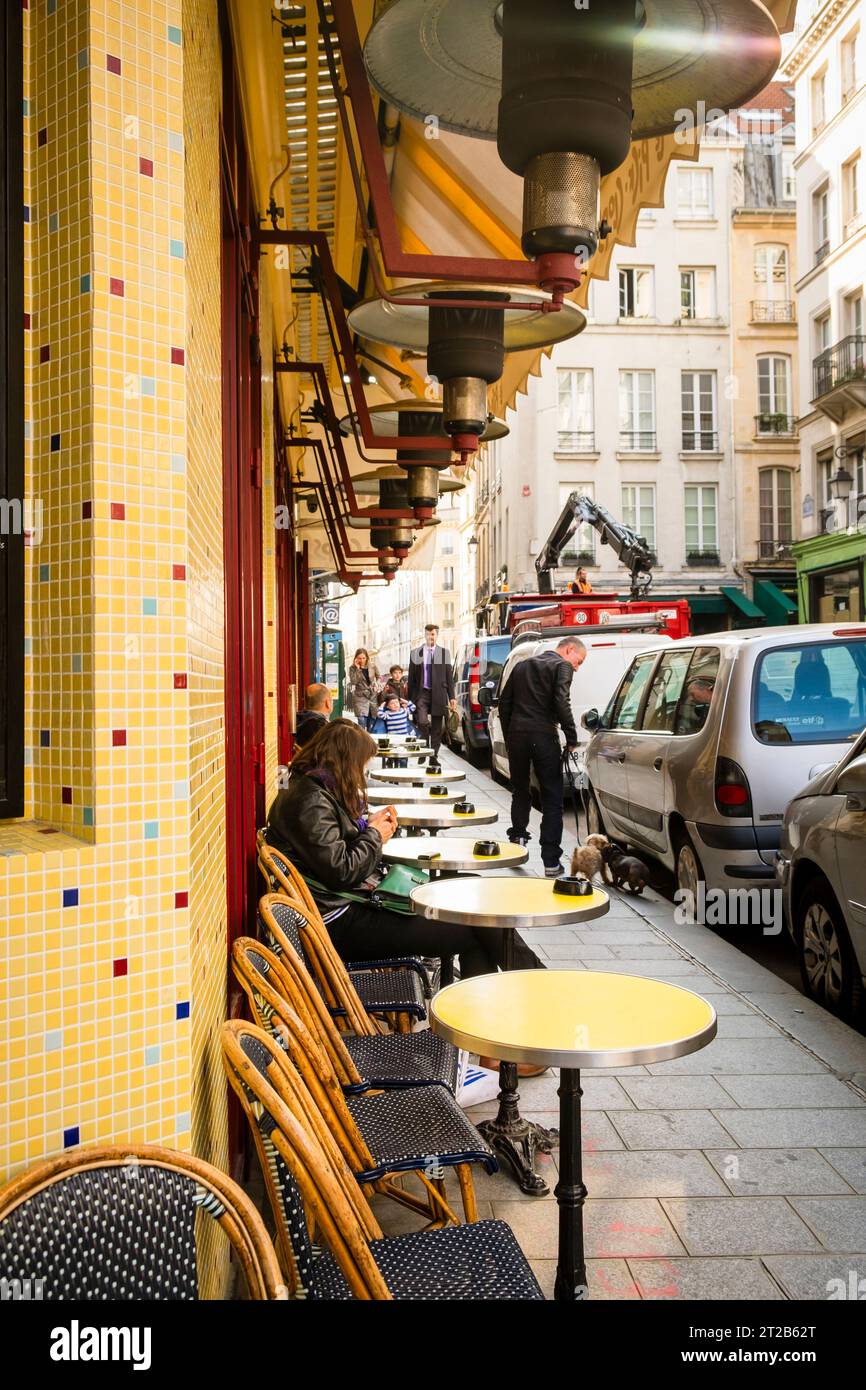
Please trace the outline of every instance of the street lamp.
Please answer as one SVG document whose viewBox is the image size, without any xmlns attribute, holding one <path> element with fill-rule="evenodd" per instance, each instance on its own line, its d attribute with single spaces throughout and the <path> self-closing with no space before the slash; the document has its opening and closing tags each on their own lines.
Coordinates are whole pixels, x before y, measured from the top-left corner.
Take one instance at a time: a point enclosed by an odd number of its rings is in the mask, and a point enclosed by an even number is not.
<svg viewBox="0 0 866 1390">
<path fill-rule="evenodd" d="M 468 547 L 474 554 L 477 550 L 479 543 L 477 536 L 473 534 L 468 541 Z"/>
<path fill-rule="evenodd" d="M 832 500 L 847 503 L 851 493 L 854 479 L 841 462 L 836 472 L 829 480 L 830 495 Z"/>
</svg>

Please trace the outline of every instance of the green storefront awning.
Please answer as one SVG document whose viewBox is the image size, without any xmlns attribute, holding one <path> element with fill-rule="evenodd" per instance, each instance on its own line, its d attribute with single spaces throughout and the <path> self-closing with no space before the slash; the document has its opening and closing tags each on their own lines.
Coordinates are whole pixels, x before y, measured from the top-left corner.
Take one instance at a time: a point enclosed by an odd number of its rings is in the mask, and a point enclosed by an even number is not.
<svg viewBox="0 0 866 1390">
<path fill-rule="evenodd" d="M 756 580 L 754 586 L 754 598 L 769 622 L 774 625 L 786 625 L 797 620 L 798 608 L 796 603 L 770 580 Z"/>
<path fill-rule="evenodd" d="M 738 614 L 760 625 L 765 624 L 767 614 L 758 607 L 740 590 L 733 587 L 720 586 L 720 592 L 732 607 L 737 610 Z"/>
</svg>

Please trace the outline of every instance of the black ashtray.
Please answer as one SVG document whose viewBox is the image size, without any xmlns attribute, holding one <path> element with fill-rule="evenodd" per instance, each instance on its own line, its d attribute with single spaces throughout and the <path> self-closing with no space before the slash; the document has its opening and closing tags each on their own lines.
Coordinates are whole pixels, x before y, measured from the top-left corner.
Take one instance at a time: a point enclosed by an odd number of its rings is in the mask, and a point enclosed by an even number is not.
<svg viewBox="0 0 866 1390">
<path fill-rule="evenodd" d="M 390 737 L 378 737 L 377 741 L 379 749 L 386 749 L 390 747 Z"/>
<path fill-rule="evenodd" d="M 580 876 L 565 875 L 557 878 L 554 882 L 553 891 L 559 894 L 570 896 L 588 896 L 593 894 L 592 884 L 586 879 Z"/>
<path fill-rule="evenodd" d="M 499 845 L 496 841 L 490 840 L 478 840 L 473 847 L 473 854 L 478 857 L 492 858 L 500 856 L 501 852 Z"/>
<path fill-rule="evenodd" d="M 435 761 L 428 761 L 425 771 L 426 771 L 427 775 L 437 775 L 442 773 L 442 766 L 441 762 L 433 760 Z"/>
<path fill-rule="evenodd" d="M 475 806 L 473 803 L 464 800 L 456 803 L 453 808 L 455 813 L 465 815 L 475 813 Z"/>
<path fill-rule="evenodd" d="M 448 789 L 446 785 L 439 784 L 429 787 L 429 795 L 432 797 L 443 797 L 448 795 Z"/>
</svg>

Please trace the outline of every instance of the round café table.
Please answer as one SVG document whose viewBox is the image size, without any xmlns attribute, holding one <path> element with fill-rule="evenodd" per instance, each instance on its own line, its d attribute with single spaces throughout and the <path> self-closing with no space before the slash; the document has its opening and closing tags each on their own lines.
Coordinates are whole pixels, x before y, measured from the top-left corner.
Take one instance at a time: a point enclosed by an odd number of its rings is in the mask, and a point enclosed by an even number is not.
<svg viewBox="0 0 866 1390">
<path fill-rule="evenodd" d="M 430 803 L 447 806 L 463 799 L 466 792 L 452 788 L 439 796 L 431 796 L 429 786 L 416 787 L 368 786 L 367 801 L 372 806 L 411 804 L 425 804 Z M 435 780 L 431 785 L 439 785 Z"/>
<path fill-rule="evenodd" d="M 410 784 L 417 787 L 439 782 L 446 783 L 466 780 L 466 772 L 458 770 L 444 770 L 437 772 L 425 769 L 419 766 L 418 768 L 375 769 L 370 771 L 369 776 L 372 781 L 399 784 Z"/>
<path fill-rule="evenodd" d="M 423 761 L 433 756 L 432 749 L 425 746 L 411 747 L 399 741 L 386 748 L 379 747 L 375 756 L 383 759 L 395 757 L 404 758 L 416 758 Z"/>
<path fill-rule="evenodd" d="M 707 1000 L 687 989 L 643 977 L 598 971 L 566 969 L 562 970 L 528 970 L 492 974 L 458 982 L 439 992 L 431 1002 L 431 1028 L 449 1041 L 472 1052 L 491 1052 L 515 1065 L 521 1062 L 560 1067 L 560 1127 L 561 1147 L 556 1195 L 559 1211 L 558 1261 L 554 1297 L 559 1302 L 588 1297 L 583 1230 L 583 1205 L 588 1194 L 582 1177 L 580 1069 L 629 1066 L 661 1062 L 697 1051 L 713 1040 L 717 1029 L 716 1012 Z"/>
<path fill-rule="evenodd" d="M 430 798 L 423 802 L 416 799 L 413 804 L 406 804 L 401 801 L 395 803 L 399 828 L 427 829 L 434 836 L 439 829 L 458 829 L 465 826 L 469 827 L 494 823 L 499 817 L 499 812 L 493 807 L 476 804 L 476 811 L 469 813 L 455 812 L 449 802 L 456 799 L 445 797 L 445 805 L 436 805 L 436 799 Z"/>
<path fill-rule="evenodd" d="M 484 879 L 439 879 L 413 889 L 410 896 L 417 914 L 429 919 L 447 921 L 479 928 L 503 928 L 503 971 L 515 972 L 514 930 L 573 925 L 600 917 L 609 911 L 608 895 L 597 888 L 584 897 L 558 893 L 552 880 L 529 877 L 488 877 Z M 477 1126 L 499 1156 L 505 1160 L 522 1191 L 530 1195 L 546 1196 L 550 1189 L 534 1168 L 536 1151 L 549 1152 L 559 1140 L 556 1133 L 520 1116 L 517 1067 L 512 1060 L 485 1047 L 481 1054 L 500 1057 L 500 1078 L 499 1109 L 495 1120 L 483 1122 Z"/>
<path fill-rule="evenodd" d="M 496 841 L 498 852 L 495 856 L 476 855 L 473 849 L 475 838 L 470 836 L 455 838 L 438 837 L 434 839 L 428 836 L 395 837 L 383 847 L 382 858 L 391 862 L 414 864 L 429 871 L 432 878 L 444 877 L 476 872 L 509 869 L 525 864 L 529 856 L 527 847 L 507 842 Z"/>
</svg>

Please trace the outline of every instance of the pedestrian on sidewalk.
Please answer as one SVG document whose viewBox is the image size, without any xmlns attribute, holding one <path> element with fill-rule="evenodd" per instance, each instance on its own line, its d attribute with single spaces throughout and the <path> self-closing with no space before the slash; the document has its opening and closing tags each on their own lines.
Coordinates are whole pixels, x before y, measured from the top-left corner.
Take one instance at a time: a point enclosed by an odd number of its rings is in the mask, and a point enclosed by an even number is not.
<svg viewBox="0 0 866 1390">
<path fill-rule="evenodd" d="M 447 649 L 437 644 L 439 626 L 429 622 L 425 627 L 425 639 L 423 644 L 411 652 L 408 682 L 408 697 L 416 709 L 416 722 L 419 730 L 437 757 L 442 743 L 444 718 L 449 708 L 457 710 L 451 656 Z"/>
<path fill-rule="evenodd" d="M 530 775 L 533 768 L 540 789 L 542 808 L 540 843 L 545 876 L 553 878 L 562 873 L 563 792 L 562 749 L 557 729 L 562 728 L 569 754 L 576 750 L 578 740 L 570 698 L 572 678 L 587 656 L 584 644 L 576 637 L 565 637 L 559 641 L 555 650 L 544 651 L 515 665 L 500 697 L 499 714 L 507 749 L 513 791 L 509 840 L 524 845 L 529 841 L 528 825 L 531 806 Z"/>
<path fill-rule="evenodd" d="M 362 728 L 369 730 L 374 726 L 376 719 L 376 709 L 378 705 L 379 681 L 375 668 L 370 661 L 369 654 L 365 648 L 357 649 L 347 673 L 348 699 L 349 707 Z"/>
<path fill-rule="evenodd" d="M 393 694 L 402 700 L 408 700 L 408 682 L 404 674 L 403 669 L 398 663 L 389 667 L 389 676 L 384 688 L 383 697 L 387 698 Z"/>
</svg>

